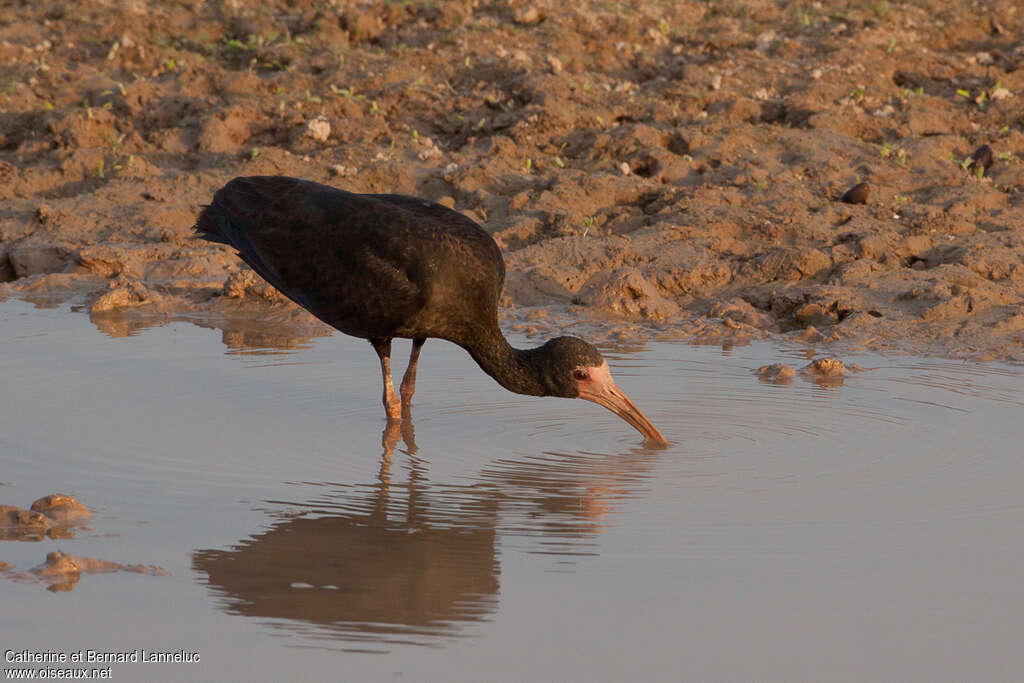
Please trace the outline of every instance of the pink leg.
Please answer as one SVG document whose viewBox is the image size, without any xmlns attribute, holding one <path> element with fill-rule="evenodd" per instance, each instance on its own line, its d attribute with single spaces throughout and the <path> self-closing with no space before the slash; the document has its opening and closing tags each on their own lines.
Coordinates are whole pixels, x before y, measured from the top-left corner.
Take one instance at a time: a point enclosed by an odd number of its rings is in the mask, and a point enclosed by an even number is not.
<svg viewBox="0 0 1024 683">
<path fill-rule="evenodd" d="M 391 373 L 390 361 L 391 339 L 384 340 L 370 340 L 380 359 L 383 383 L 383 402 L 389 421 L 401 421 L 401 402 L 396 395 L 393 385 Z"/>
<path fill-rule="evenodd" d="M 401 397 L 401 404 L 404 406 L 409 406 L 415 390 L 415 384 L 418 360 L 421 348 L 425 342 L 425 338 L 413 339 L 412 348 L 408 367 L 403 377 L 400 389 Z"/>
</svg>

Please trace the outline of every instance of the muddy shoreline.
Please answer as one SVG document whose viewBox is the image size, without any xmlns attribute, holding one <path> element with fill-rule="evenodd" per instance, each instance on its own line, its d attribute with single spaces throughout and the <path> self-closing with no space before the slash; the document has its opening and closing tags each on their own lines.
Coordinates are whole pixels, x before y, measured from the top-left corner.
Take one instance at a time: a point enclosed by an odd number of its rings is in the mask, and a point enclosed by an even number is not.
<svg viewBox="0 0 1024 683">
<path fill-rule="evenodd" d="M 1024 28 L 1024 12 L 1008 1 L 967 7 L 911 3 L 664 3 L 446 2 L 390 4 L 302 1 L 218 4 L 188 2 L 85 7 L 46 2 L 0 9 L 0 295 L 80 304 L 103 331 L 117 335 L 167 319 L 223 320 L 242 345 L 289 345 L 328 330 L 277 295 L 223 247 L 199 242 L 190 235 L 195 214 L 217 188 L 235 175 L 287 173 L 355 191 L 414 193 L 451 206 L 480 222 L 502 246 L 508 267 L 503 324 L 514 330 L 541 335 L 565 329 L 598 338 L 671 337 L 726 344 L 769 336 L 812 344 L 1024 362 Z M 970 168 L 971 154 L 984 144 L 993 150 L 990 166 Z M 840 202 L 847 189 L 866 181 L 867 203 Z M 256 318 L 277 322 L 283 333 L 261 333 Z"/>
</svg>

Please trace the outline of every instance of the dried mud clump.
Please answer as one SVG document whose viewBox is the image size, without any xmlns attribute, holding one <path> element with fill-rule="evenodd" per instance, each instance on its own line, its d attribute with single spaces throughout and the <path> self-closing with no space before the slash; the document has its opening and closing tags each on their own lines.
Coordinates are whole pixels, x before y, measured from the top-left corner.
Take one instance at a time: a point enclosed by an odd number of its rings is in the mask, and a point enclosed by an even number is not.
<svg viewBox="0 0 1024 683">
<path fill-rule="evenodd" d="M 795 369 L 786 364 L 777 363 L 761 366 L 757 371 L 758 377 L 762 382 L 780 384 L 788 384 L 792 382 L 796 375 Z"/>
<path fill-rule="evenodd" d="M 86 522 L 90 516 L 88 509 L 74 498 L 65 494 L 52 494 L 35 501 L 28 510 L 11 505 L 0 505 L 0 540 L 13 540 L 40 541 L 47 537 L 56 538 L 68 538 L 73 536 L 75 527 L 80 526 Z"/>
<path fill-rule="evenodd" d="M 140 573 L 156 576 L 165 576 L 169 573 L 160 567 L 145 565 L 127 565 L 92 558 L 73 556 L 58 550 L 47 554 L 45 562 L 26 571 L 16 571 L 9 565 L 0 568 L 0 577 L 22 583 L 43 583 L 50 592 L 70 592 L 77 584 L 83 574 L 91 574 L 121 572 Z"/>
<path fill-rule="evenodd" d="M 822 386 L 841 386 L 844 382 L 845 378 L 852 373 L 861 371 L 862 367 L 855 365 L 847 365 L 837 358 L 821 358 L 815 360 L 801 369 L 801 373 L 807 380 Z"/>
<path fill-rule="evenodd" d="M 43 514 L 52 520 L 63 522 L 79 522 L 91 518 L 91 513 L 83 504 L 73 497 L 65 494 L 56 493 L 46 496 L 33 502 L 30 509 Z"/>
<path fill-rule="evenodd" d="M 57 493 L 40 498 L 31 504 L 31 510 L 0 504 L 0 540 L 29 541 L 42 541 L 48 537 L 52 539 L 72 538 L 75 527 L 83 525 L 91 516 L 89 510 L 75 498 L 66 494 Z M 144 565 L 128 565 L 91 558 L 72 556 L 58 550 L 47 554 L 45 562 L 25 571 L 19 571 L 11 564 L 0 561 L 0 577 L 23 583 L 44 583 L 49 591 L 70 591 L 76 585 L 82 574 L 117 572 L 143 573 L 158 576 L 167 575 L 166 571 L 159 567 Z"/>
<path fill-rule="evenodd" d="M 191 228 L 197 212 L 225 182 L 238 175 L 287 174 L 362 192 L 394 192 L 425 197 L 464 213 L 493 233 L 506 257 L 505 323 L 528 319 L 533 306 L 550 311 L 536 329 L 564 327 L 567 318 L 617 331 L 737 340 L 776 334 L 811 343 L 924 350 L 966 357 L 1024 359 L 1024 121 L 1023 14 L 1014 3 L 711 3 L 695 0 L 666 3 L 478 3 L 459 0 L 390 3 L 262 1 L 75 4 L 44 1 L 0 7 L 0 57 L 5 65 L 0 137 L 0 296 L 80 300 L 103 330 L 119 334 L 146 317 L 235 319 L 271 308 L 277 318 L 295 307 L 258 283 L 227 247 L 195 241 Z"/>
<path fill-rule="evenodd" d="M 45 531 L 49 524 L 49 519 L 42 513 L 7 505 L 0 505 L 0 527 L 9 532 L 18 531 L 34 532 L 39 531 Z"/>
</svg>

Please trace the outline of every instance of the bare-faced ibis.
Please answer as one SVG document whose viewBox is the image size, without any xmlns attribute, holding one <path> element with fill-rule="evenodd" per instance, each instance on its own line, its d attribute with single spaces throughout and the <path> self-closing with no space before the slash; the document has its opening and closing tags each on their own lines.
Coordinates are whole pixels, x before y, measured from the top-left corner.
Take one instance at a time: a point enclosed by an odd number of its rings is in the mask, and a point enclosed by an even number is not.
<svg viewBox="0 0 1024 683">
<path fill-rule="evenodd" d="M 665 445 L 666 439 L 614 383 L 607 364 L 595 347 L 580 339 L 563 335 L 533 349 L 514 349 L 500 331 L 496 314 L 506 268 L 498 246 L 488 233 L 464 215 L 429 200 L 394 194 L 356 194 L 308 181 L 280 176 L 238 177 L 219 190 L 199 216 L 195 228 L 202 239 L 232 245 L 243 260 L 276 289 L 326 323 L 347 334 L 369 340 L 380 358 L 384 388 L 383 400 L 389 419 L 397 420 L 413 396 L 419 351 L 428 336 L 448 340 L 464 348 L 484 371 L 505 388 L 519 394 L 587 399 L 611 410 L 641 432 L 650 444 Z M 391 340 L 396 337 L 413 339 L 411 358 L 397 398 L 393 387 L 390 368 Z"/>
</svg>

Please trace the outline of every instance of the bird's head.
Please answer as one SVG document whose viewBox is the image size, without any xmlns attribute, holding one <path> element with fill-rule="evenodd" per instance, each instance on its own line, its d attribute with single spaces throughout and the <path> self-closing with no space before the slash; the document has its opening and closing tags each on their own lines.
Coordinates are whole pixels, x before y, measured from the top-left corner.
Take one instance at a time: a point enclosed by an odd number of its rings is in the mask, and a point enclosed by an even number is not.
<svg viewBox="0 0 1024 683">
<path fill-rule="evenodd" d="M 577 337 L 559 337 L 551 340 L 537 350 L 543 358 L 544 376 L 543 380 L 549 395 L 571 398 L 581 398 L 601 405 L 618 415 L 639 431 L 651 445 L 667 445 L 667 440 L 613 381 L 608 364 L 594 346 Z"/>
</svg>

